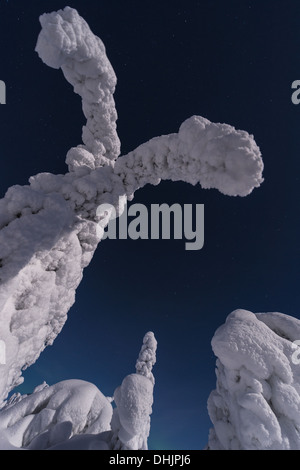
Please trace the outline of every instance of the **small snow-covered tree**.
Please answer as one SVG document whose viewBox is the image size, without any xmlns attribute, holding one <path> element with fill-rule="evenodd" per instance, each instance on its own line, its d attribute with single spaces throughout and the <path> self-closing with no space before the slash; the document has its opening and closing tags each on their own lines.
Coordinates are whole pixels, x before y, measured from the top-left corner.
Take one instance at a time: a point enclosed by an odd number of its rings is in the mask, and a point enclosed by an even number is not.
<svg viewBox="0 0 300 470">
<path fill-rule="evenodd" d="M 156 353 L 157 343 L 154 335 L 152 332 L 148 332 L 144 337 L 142 347 L 138 358 L 136 364 L 136 374 L 142 375 L 146 377 L 154 384 L 155 382 L 152 370 L 156 362 Z"/>
<path fill-rule="evenodd" d="M 115 391 L 113 399 L 104 396 L 96 386 L 83 380 L 66 380 L 50 386 L 44 383 L 34 389 L 33 393 L 29 395 L 14 394 L 4 405 L 0 411 L 0 450 L 57 450 L 61 449 L 94 450 L 110 450 L 114 449 L 139 450 L 144 450 L 148 448 L 147 442 L 150 430 L 150 416 L 152 412 L 154 378 L 152 372 L 152 368 L 155 362 L 157 343 L 153 333 L 149 331 L 144 338 L 142 348 L 137 361 L 136 373 L 126 376 L 119 387 Z M 114 399 L 116 407 L 113 409 L 111 403 Z"/>
<path fill-rule="evenodd" d="M 153 333 L 149 331 L 144 338 L 143 343 L 136 365 L 136 373 L 126 376 L 121 385 L 115 390 L 114 397 L 116 405 L 112 421 L 112 430 L 114 434 L 112 441 L 113 449 L 118 450 L 126 450 L 130 449 L 137 450 L 147 450 L 147 441 L 150 431 L 150 416 L 152 412 L 154 379 L 152 372 L 152 368 L 156 361 L 156 353 L 157 343 Z"/>
</svg>

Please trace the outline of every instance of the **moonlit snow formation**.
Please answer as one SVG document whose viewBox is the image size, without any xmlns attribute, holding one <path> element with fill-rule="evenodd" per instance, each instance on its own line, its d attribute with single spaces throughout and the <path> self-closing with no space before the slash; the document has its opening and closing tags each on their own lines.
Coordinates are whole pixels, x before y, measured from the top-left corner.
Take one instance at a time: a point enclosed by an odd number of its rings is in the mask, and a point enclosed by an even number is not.
<svg viewBox="0 0 300 470">
<path fill-rule="evenodd" d="M 212 340 L 212 347 L 217 358 L 217 388 L 210 395 L 208 402 L 208 411 L 214 427 L 210 432 L 209 448 L 213 450 L 300 450 L 300 350 L 294 342 L 300 339 L 300 320 L 281 313 L 268 313 L 256 314 L 243 310 L 238 310 L 231 313 L 224 324 L 216 332 Z"/>
<path fill-rule="evenodd" d="M 60 449 L 67 450 L 110 450 L 147 449 L 147 440 L 150 429 L 150 417 L 152 410 L 154 379 L 151 371 L 156 359 L 156 341 L 151 331 L 145 335 L 142 347 L 136 365 L 136 373 L 126 376 L 121 385 L 115 390 L 114 399 L 117 406 L 113 411 L 110 399 L 104 396 L 95 385 L 81 380 L 68 380 L 49 386 L 45 383 L 35 389 L 33 394 L 22 396 L 16 393 L 6 402 L 0 413 L 0 450 L 16 450 L 20 448 L 30 450 Z"/>
<path fill-rule="evenodd" d="M 120 145 L 116 130 L 117 115 L 113 98 L 116 82 L 115 74 L 108 60 L 102 41 L 91 32 L 87 24 L 74 9 L 68 7 L 57 12 L 42 15 L 40 19 L 42 27 L 35 49 L 42 61 L 51 67 L 61 68 L 65 77 L 81 97 L 83 111 L 87 121 L 82 133 L 83 144 L 69 150 L 66 157 L 68 172 L 62 175 L 44 173 L 31 177 L 27 186 L 12 186 L 0 202 L 0 323 L 1 339 L 6 344 L 6 364 L 0 364 L 0 400 L 4 400 L 12 389 L 22 382 L 21 371 L 35 362 L 45 347 L 53 342 L 65 323 L 67 314 L 75 299 L 75 292 L 82 278 L 83 270 L 90 262 L 109 220 L 106 213 L 101 214 L 97 209 L 101 204 L 108 203 L 115 206 L 117 215 L 121 214 L 127 201 L 132 199 L 135 191 L 148 183 L 157 184 L 163 179 L 188 182 L 194 185 L 198 183 L 204 188 L 215 188 L 225 195 L 246 196 L 262 183 L 263 164 L 259 149 L 251 135 L 225 124 L 215 124 L 200 116 L 190 117 L 180 127 L 180 132 L 152 139 L 127 155 L 120 157 Z M 119 441 L 128 445 L 137 445 L 134 437 L 137 430 L 126 429 L 126 386 L 135 387 L 149 398 L 149 377 L 143 386 L 128 378 L 115 396 L 125 414 L 120 413 L 111 421 L 120 425 Z M 39 391 L 40 395 L 62 393 L 58 385 L 47 391 Z M 24 430 L 30 420 L 26 413 L 22 424 Z M 74 390 L 75 384 L 67 384 L 62 389 Z M 47 411 L 45 420 L 52 422 Z M 145 446 L 144 438 L 140 438 L 140 445 Z M 28 410 L 36 405 L 29 403 Z M 144 408 L 142 403 L 133 406 Z M 93 389 L 89 394 L 97 394 Z"/>
<path fill-rule="evenodd" d="M 69 170 L 64 176 L 44 173 L 31 177 L 28 186 L 12 186 L 0 202 L 0 276 L 2 283 L 0 291 L 1 331 L 6 343 L 7 362 L 1 375 L 0 388 L 2 400 L 9 391 L 21 382 L 21 369 L 32 364 L 47 345 L 52 343 L 66 321 L 67 312 L 74 302 L 76 289 L 82 278 L 82 271 L 89 263 L 100 240 L 96 226 L 99 221 L 96 215 L 97 207 L 104 203 L 115 204 L 118 213 L 124 208 L 118 206 L 119 196 L 124 203 L 133 197 L 134 191 L 148 183 L 157 184 L 163 179 L 181 180 L 193 184 L 200 183 L 203 188 L 216 188 L 225 194 L 245 196 L 261 183 L 263 165 L 259 150 L 252 137 L 244 131 L 237 131 L 229 125 L 212 123 L 200 116 L 193 116 L 182 124 L 178 133 L 152 139 L 127 155 L 118 158 L 120 146 L 116 131 L 116 113 L 113 97 L 116 81 L 114 72 L 106 56 L 103 42 L 90 31 L 87 24 L 74 9 L 68 7 L 55 13 L 41 15 L 42 29 L 37 42 L 36 50 L 43 61 L 51 67 L 61 68 L 66 78 L 82 98 L 83 111 L 87 119 L 82 136 L 84 144 L 70 150 L 66 159 Z"/>
</svg>

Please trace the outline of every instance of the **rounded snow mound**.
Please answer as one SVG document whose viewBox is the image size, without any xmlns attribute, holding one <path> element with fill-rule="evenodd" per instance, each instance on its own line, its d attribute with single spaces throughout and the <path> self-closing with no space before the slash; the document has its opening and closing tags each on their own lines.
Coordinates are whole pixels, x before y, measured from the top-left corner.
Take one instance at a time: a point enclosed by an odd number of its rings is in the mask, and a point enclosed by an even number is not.
<svg viewBox="0 0 300 470">
<path fill-rule="evenodd" d="M 109 401 L 94 384 L 80 380 L 66 380 L 51 386 L 40 387 L 31 394 L 23 397 L 16 403 L 12 399 L 0 412 L 0 449 L 21 449 L 40 450 L 49 449 L 60 444 L 65 448 L 76 446 L 82 447 L 92 443 L 95 449 L 95 444 L 98 440 L 97 448 L 107 448 L 105 440 L 110 429 L 110 424 L 112 416 L 112 407 Z M 91 440 L 88 435 L 93 435 Z"/>
</svg>

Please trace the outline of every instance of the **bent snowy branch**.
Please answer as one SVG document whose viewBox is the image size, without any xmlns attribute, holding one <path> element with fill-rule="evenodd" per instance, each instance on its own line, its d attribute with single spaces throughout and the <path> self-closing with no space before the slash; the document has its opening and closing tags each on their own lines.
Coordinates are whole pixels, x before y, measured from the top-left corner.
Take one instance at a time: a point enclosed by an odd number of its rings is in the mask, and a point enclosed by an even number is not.
<svg viewBox="0 0 300 470">
<path fill-rule="evenodd" d="M 74 92 L 81 96 L 83 111 L 87 121 L 83 129 L 82 138 L 85 146 L 79 146 L 70 150 L 67 156 L 67 162 L 71 171 L 84 163 L 91 169 L 99 166 L 107 159 L 113 160 L 117 158 L 120 152 L 120 144 L 116 130 L 117 115 L 113 95 L 117 80 L 113 69 L 106 55 L 105 47 L 101 39 L 93 34 L 84 19 L 79 16 L 78 12 L 67 6 L 64 10 L 41 15 L 40 20 L 42 27 L 36 46 L 36 50 L 42 60 L 49 66 L 55 68 L 61 68 L 65 77 L 74 88 Z"/>
<path fill-rule="evenodd" d="M 158 184 L 162 180 L 182 181 L 194 185 L 198 183 L 205 189 L 214 188 L 226 195 L 235 196 L 245 196 L 251 193 L 254 188 L 260 186 L 262 179 L 263 164 L 260 151 L 252 136 L 244 131 L 239 131 L 230 125 L 213 123 L 201 116 L 193 116 L 185 121 L 181 126 L 178 133 L 154 138 L 127 155 L 117 160 L 113 171 L 123 179 L 127 197 L 131 198 L 135 190 L 147 184 Z"/>
</svg>

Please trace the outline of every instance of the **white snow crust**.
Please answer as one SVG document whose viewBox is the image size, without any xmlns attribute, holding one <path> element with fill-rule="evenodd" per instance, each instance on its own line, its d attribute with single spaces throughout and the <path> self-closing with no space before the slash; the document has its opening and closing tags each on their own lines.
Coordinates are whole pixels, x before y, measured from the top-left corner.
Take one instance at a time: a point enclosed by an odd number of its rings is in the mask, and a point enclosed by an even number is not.
<svg viewBox="0 0 300 470">
<path fill-rule="evenodd" d="M 147 441 L 150 431 L 150 416 L 152 412 L 153 396 L 153 389 L 155 381 L 152 373 L 152 369 L 156 361 L 156 355 L 157 343 L 153 333 L 150 332 L 145 335 L 142 347 L 136 365 L 136 373 L 125 377 L 121 385 L 115 390 L 114 397 L 116 405 L 113 416 L 112 423 L 112 429 L 114 433 L 112 441 L 114 450 L 126 450 L 130 449 L 139 450 L 147 450 Z"/>
<path fill-rule="evenodd" d="M 83 143 L 71 149 L 66 156 L 68 171 L 65 175 L 42 173 L 31 177 L 27 186 L 12 186 L 0 201 L 0 337 L 6 344 L 6 365 L 1 365 L 0 384 L 0 400 L 5 399 L 10 391 L 22 382 L 21 371 L 35 362 L 44 348 L 52 343 L 61 330 L 67 318 L 67 314 L 75 299 L 75 292 L 82 278 L 83 270 L 89 263 L 102 236 L 104 227 L 108 220 L 104 220 L 99 231 L 99 224 L 104 215 L 97 215 L 97 209 L 100 204 L 108 203 L 114 205 L 119 216 L 127 199 L 132 199 L 135 191 L 148 183 L 157 184 L 163 179 L 180 180 L 193 184 L 200 183 L 203 188 L 216 188 L 224 194 L 245 196 L 262 183 L 263 164 L 259 149 L 251 135 L 244 131 L 238 131 L 226 124 L 215 124 L 199 116 L 190 117 L 181 126 L 178 133 L 154 138 L 128 154 L 119 158 L 120 145 L 116 130 L 117 115 L 113 95 L 116 84 L 116 77 L 105 51 L 102 41 L 92 33 L 88 25 L 73 8 L 67 7 L 56 12 L 44 14 L 40 18 L 42 28 L 37 41 L 36 50 L 41 59 L 50 67 L 61 68 L 64 75 L 82 99 L 83 111 L 87 121 L 82 134 Z"/>
<path fill-rule="evenodd" d="M 150 427 L 150 416 L 152 412 L 154 379 L 152 373 L 152 367 L 155 363 L 157 342 L 152 332 L 148 332 L 144 338 L 142 348 L 137 361 L 143 371 L 147 370 L 147 374 L 142 374 L 138 368 L 135 374 L 131 374 L 125 377 L 120 387 L 116 389 L 113 398 L 105 397 L 96 386 L 88 382 L 80 380 L 68 380 L 49 386 L 45 383 L 39 386 L 29 395 L 14 394 L 4 403 L 0 412 L 0 450 L 111 450 L 115 449 L 128 450 L 146 450 Z M 115 402 L 116 408 L 112 407 L 111 401 Z"/>
<path fill-rule="evenodd" d="M 67 7 L 63 10 L 42 15 L 40 21 L 42 28 L 37 41 L 36 51 L 43 62 L 52 68 L 61 68 L 64 76 L 82 100 L 82 109 L 87 121 L 82 131 L 82 144 L 70 149 L 66 156 L 67 172 L 62 174 L 41 173 L 30 178 L 28 186 L 12 186 L 0 201 L 0 340 L 5 343 L 5 360 L 0 366 L 0 449 L 146 449 L 152 409 L 154 380 L 152 368 L 156 360 L 156 341 L 152 332 L 146 335 L 136 366 L 136 373 L 128 375 L 114 393 L 115 410 L 110 403 L 94 385 L 78 380 L 65 381 L 51 386 L 44 384 L 25 397 L 15 393 L 8 401 L 8 395 L 22 380 L 22 370 L 34 363 L 44 348 L 52 343 L 63 327 L 85 268 L 91 260 L 109 220 L 96 209 L 103 203 L 115 205 L 117 216 L 122 213 L 126 201 L 132 199 L 136 190 L 149 183 L 155 185 L 162 180 L 183 181 L 206 189 L 213 188 L 229 196 L 246 196 L 262 183 L 263 164 L 259 148 L 251 135 L 226 124 L 213 123 L 204 117 L 192 116 L 182 123 L 177 133 L 156 137 L 124 156 L 120 156 L 120 144 L 116 130 L 117 114 L 113 97 L 117 78 L 106 54 L 104 45 L 74 9 Z M 264 328 L 273 339 L 278 337 L 272 325 L 278 323 L 278 316 L 264 316 L 265 322 L 243 313 L 256 346 L 251 349 L 249 344 L 241 354 L 235 355 L 245 336 L 242 326 L 236 333 L 236 339 L 229 348 L 220 340 L 221 332 L 217 333 L 213 345 L 219 358 L 219 389 L 210 396 L 209 407 L 215 429 L 210 438 L 210 448 L 244 447 L 253 441 L 271 447 L 275 445 L 295 446 L 297 436 L 294 411 L 298 407 L 295 369 L 291 367 L 282 338 L 271 346 L 270 340 L 265 354 L 260 342 L 260 329 Z M 238 400 L 232 397 L 222 376 L 232 368 L 239 371 L 241 385 L 248 381 L 255 388 L 255 401 L 245 394 Z M 254 424 L 240 424 L 244 411 L 237 416 L 230 403 L 236 404 L 254 419 Z M 257 425 L 259 430 L 258 441 L 253 440 L 253 428 L 257 420 L 256 407 L 263 410 L 263 425 Z M 290 406 L 283 405 L 282 396 L 288 397 Z M 230 414 L 229 425 L 223 416 Z M 276 417 L 275 408 L 283 417 Z M 271 393 L 272 407 L 268 402 Z M 282 319 L 282 325 L 290 321 Z"/>
<path fill-rule="evenodd" d="M 217 450 L 300 450 L 300 365 L 297 356 L 300 351 L 295 342 L 300 339 L 300 320 L 281 313 L 266 313 L 256 314 L 243 310 L 236 310 L 229 315 L 225 323 L 216 332 L 212 340 L 213 351 L 217 357 L 217 388 L 210 395 L 208 401 L 208 411 L 214 427 L 210 432 L 209 449 Z"/>
</svg>

